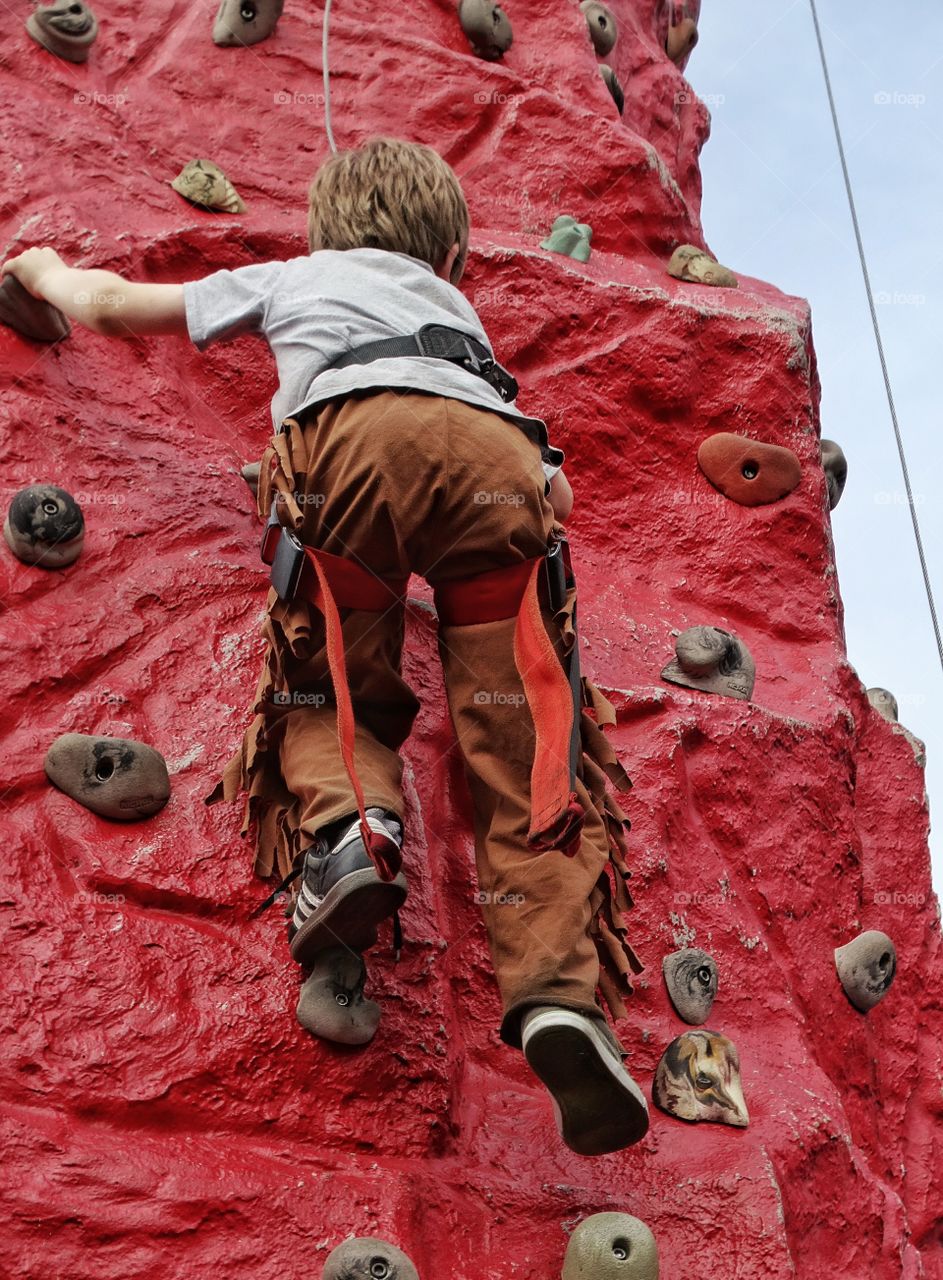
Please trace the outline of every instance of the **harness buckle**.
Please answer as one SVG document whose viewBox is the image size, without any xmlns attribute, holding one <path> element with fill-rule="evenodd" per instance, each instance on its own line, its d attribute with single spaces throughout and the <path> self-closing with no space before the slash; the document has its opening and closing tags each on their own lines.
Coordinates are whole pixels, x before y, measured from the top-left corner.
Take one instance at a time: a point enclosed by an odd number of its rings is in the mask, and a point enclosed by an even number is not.
<svg viewBox="0 0 943 1280">
<path fill-rule="evenodd" d="M 293 532 L 281 526 L 281 533 L 271 564 L 271 582 L 281 601 L 290 602 L 296 596 L 305 562 L 305 548 Z"/>
<path fill-rule="evenodd" d="M 281 532 L 283 527 L 278 519 L 276 512 L 276 504 L 273 502 L 262 536 L 260 551 L 261 558 L 266 565 L 273 565 Z"/>
</svg>

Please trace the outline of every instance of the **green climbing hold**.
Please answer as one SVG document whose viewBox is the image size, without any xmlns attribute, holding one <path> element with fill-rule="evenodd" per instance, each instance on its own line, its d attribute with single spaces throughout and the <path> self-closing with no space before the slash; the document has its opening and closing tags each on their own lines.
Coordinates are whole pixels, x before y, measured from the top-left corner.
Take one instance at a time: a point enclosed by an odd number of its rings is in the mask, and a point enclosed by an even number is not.
<svg viewBox="0 0 943 1280">
<path fill-rule="evenodd" d="M 581 262 L 588 261 L 591 251 L 592 228 L 587 224 L 578 223 L 571 215 L 561 215 L 555 221 L 549 237 L 541 243 L 541 248 L 570 257 Z"/>
</svg>

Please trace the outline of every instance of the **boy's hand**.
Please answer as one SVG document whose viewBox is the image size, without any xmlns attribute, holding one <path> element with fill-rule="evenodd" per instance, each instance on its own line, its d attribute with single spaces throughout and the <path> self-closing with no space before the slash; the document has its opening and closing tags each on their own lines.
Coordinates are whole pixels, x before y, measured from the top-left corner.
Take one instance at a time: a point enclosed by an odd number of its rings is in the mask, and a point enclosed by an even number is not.
<svg viewBox="0 0 943 1280">
<path fill-rule="evenodd" d="M 26 290 L 34 297 L 44 299 L 45 295 L 42 290 L 42 280 L 50 271 L 59 270 L 66 266 L 56 250 L 50 247 L 34 247 L 26 250 L 17 256 L 6 260 L 0 268 L 2 276 L 13 275 Z"/>
</svg>

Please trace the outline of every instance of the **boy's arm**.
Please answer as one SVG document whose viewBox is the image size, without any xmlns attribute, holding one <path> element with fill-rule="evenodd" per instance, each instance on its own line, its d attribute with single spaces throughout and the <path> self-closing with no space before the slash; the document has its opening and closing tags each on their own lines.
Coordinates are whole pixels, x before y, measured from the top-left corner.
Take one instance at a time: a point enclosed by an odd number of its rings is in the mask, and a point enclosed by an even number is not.
<svg viewBox="0 0 943 1280">
<path fill-rule="evenodd" d="M 568 519 L 574 504 L 574 495 L 569 482 L 562 470 L 558 470 L 551 479 L 549 497 L 556 519 L 562 523 Z"/>
<path fill-rule="evenodd" d="M 188 335 L 183 285 L 128 282 L 115 273 L 104 270 L 69 268 L 53 248 L 31 248 L 2 264 L 0 275 L 14 275 L 29 293 L 55 306 L 71 319 L 107 336 L 128 337 L 162 334 Z"/>
</svg>

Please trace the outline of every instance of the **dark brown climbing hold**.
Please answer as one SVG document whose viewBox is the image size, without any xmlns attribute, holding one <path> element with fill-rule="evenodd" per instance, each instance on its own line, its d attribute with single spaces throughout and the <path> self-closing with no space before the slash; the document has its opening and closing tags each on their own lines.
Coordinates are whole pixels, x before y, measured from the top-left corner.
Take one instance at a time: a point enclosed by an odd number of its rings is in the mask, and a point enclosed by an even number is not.
<svg viewBox="0 0 943 1280">
<path fill-rule="evenodd" d="M 890 938 L 882 932 L 873 930 L 861 933 L 850 942 L 836 949 L 834 953 L 836 967 L 841 984 L 850 1002 L 861 1012 L 867 1012 L 882 1000 L 893 982 L 896 972 L 897 957 L 894 945 Z"/>
<path fill-rule="evenodd" d="M 328 1257 L 322 1275 L 322 1280 L 419 1280 L 418 1271 L 408 1257 L 396 1247 L 376 1238 L 366 1237 L 346 1241 L 335 1249 Z"/>
<path fill-rule="evenodd" d="M 54 342 L 69 336 L 71 331 L 69 321 L 63 313 L 48 303 L 31 295 L 13 275 L 6 275 L 0 284 L 0 322 L 15 330 L 23 336 L 35 341 Z"/>
<path fill-rule="evenodd" d="M 730 633 L 712 626 L 696 626 L 681 632 L 676 642 L 676 659 L 667 665 L 662 672 L 662 678 L 670 682 L 701 691 L 748 700 L 752 696 L 755 680 L 755 664 L 745 644 Z"/>
<path fill-rule="evenodd" d="M 703 442 L 698 452 L 698 464 L 709 481 L 728 498 L 744 506 L 759 506 L 779 501 L 793 491 L 801 481 L 801 468 L 797 456 L 787 448 L 753 440 L 734 434 L 723 432 L 712 436 Z"/>
<path fill-rule="evenodd" d="M 214 24 L 212 35 L 214 43 L 220 46 L 251 46 L 268 38 L 275 30 L 283 11 L 284 0 L 222 0 Z"/>
<path fill-rule="evenodd" d="M 170 794 L 169 777 L 164 759 L 155 749 L 137 741 L 68 732 L 60 737 L 49 748 L 44 763 L 45 773 L 55 786 L 88 809 L 104 817 L 122 821 L 131 821 L 152 816 L 166 804 Z"/>
<path fill-rule="evenodd" d="M 618 36 L 618 29 L 615 16 L 609 8 L 598 0 L 582 0 L 580 7 L 586 19 L 591 39 L 596 53 L 601 57 L 607 56 L 615 46 Z"/>
<path fill-rule="evenodd" d="M 662 1110 L 681 1119 L 689 1121 L 711 1121 L 739 1127 L 748 1127 L 749 1115 L 742 1091 L 739 1056 L 734 1043 L 720 1033 L 704 1030 L 687 1032 L 677 1038 L 668 1046 L 657 1067 L 653 1090 L 654 1101 Z"/>
<path fill-rule="evenodd" d="M 606 64 L 600 64 L 599 70 L 621 116 L 624 109 L 625 101 L 623 88 L 612 68 Z"/>
<path fill-rule="evenodd" d="M 666 51 L 669 59 L 679 67 L 683 68 L 698 42 L 699 36 L 697 22 L 690 18 L 681 18 L 678 23 L 670 26 L 666 43 Z"/>
<path fill-rule="evenodd" d="M 644 1222 L 627 1214 L 608 1212 L 593 1215 L 584 1220 L 573 1232 L 566 1253 L 561 1280 L 659 1280 L 658 1250 L 654 1235 Z"/>
<path fill-rule="evenodd" d="M 34 484 L 18 492 L 11 502 L 3 527 L 5 541 L 15 556 L 22 562 L 46 568 L 61 568 L 73 563 L 81 552 L 84 541 L 84 519 L 80 507 L 68 492 L 51 484 Z"/>
<path fill-rule="evenodd" d="M 840 500 L 846 483 L 848 468 L 847 461 L 842 449 L 836 442 L 822 438 L 820 447 L 822 463 L 825 472 L 828 492 L 830 510 L 835 510 Z"/>
<path fill-rule="evenodd" d="M 79 0 L 64 0 L 50 5 L 40 5 L 27 20 L 26 27 L 29 34 L 39 44 L 58 57 L 74 63 L 82 63 L 86 61 L 98 32 L 98 23 L 90 8 Z"/>
<path fill-rule="evenodd" d="M 500 5 L 483 0 L 461 0 L 459 8 L 459 20 L 474 52 L 486 60 L 499 60 L 513 43 L 513 33 L 510 21 Z"/>
<path fill-rule="evenodd" d="M 663 957 L 663 972 L 670 999 L 678 1015 L 686 1022 L 692 1025 L 704 1024 L 709 1016 L 718 990 L 719 976 L 716 962 L 708 953 L 696 948 L 687 948 Z"/>
<path fill-rule="evenodd" d="M 369 1043 L 376 1033 L 380 1019 L 380 1007 L 363 995 L 367 973 L 365 963 L 360 955 L 346 947 L 334 947 L 317 953 L 312 966 L 312 972 L 302 987 L 297 1008 L 297 1018 L 302 1027 L 319 1037 L 339 1044 L 362 1045 Z"/>
</svg>

